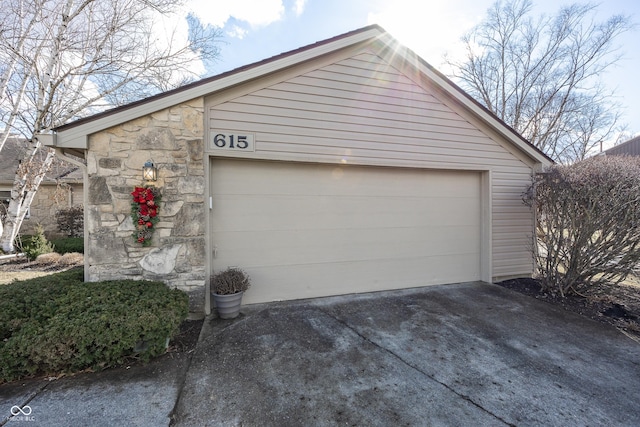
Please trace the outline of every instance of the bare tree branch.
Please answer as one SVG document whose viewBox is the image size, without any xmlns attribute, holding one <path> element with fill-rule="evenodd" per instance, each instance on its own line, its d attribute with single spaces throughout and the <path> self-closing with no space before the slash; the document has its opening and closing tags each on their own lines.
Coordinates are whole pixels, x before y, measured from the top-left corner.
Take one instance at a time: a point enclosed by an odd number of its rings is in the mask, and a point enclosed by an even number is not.
<svg viewBox="0 0 640 427">
<path fill-rule="evenodd" d="M 8 215 L 1 229 L 0 243 L 4 251 L 13 251 L 13 243 L 26 211 L 53 158 L 53 153 L 44 149 L 34 137 L 38 133 L 105 108 L 136 100 L 177 86 L 199 77 L 193 70 L 195 61 L 215 59 L 218 55 L 219 29 L 204 27 L 193 17 L 175 16 L 183 0 L 5 0 L 0 11 L 0 150 L 9 135 L 22 134 L 30 143 L 14 181 Z M 192 28 L 189 34 L 179 34 L 174 25 L 169 26 L 170 17 L 182 19 Z"/>
<path fill-rule="evenodd" d="M 619 35 L 633 28 L 629 18 L 622 15 L 616 15 L 603 22 L 596 22 L 592 19 L 597 6 L 574 4 L 561 8 L 555 16 L 531 17 L 532 4 L 530 0 L 511 0 L 504 2 L 499 0 L 489 9 L 486 19 L 462 38 L 467 53 L 464 61 L 446 60 L 453 70 L 453 75 L 470 94 L 478 98 L 486 107 L 556 161 L 569 162 L 585 158 L 602 140 L 611 138 L 620 127 L 620 114 L 610 113 L 620 108 L 612 92 L 604 90 L 599 80 L 604 72 L 621 58 L 615 43 Z"/>
</svg>

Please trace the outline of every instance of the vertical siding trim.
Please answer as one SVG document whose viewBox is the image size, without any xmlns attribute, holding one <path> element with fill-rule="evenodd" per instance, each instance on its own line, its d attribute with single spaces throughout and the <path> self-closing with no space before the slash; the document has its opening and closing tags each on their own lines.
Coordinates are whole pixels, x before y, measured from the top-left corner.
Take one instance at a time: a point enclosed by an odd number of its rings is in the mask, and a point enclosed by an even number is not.
<svg viewBox="0 0 640 427">
<path fill-rule="evenodd" d="M 83 196 L 83 242 L 86 260 L 90 260 L 91 247 L 89 238 L 89 234 L 86 230 L 90 222 L 89 213 L 89 179 L 88 168 L 85 164 L 82 168 L 83 176 L 83 186 L 82 190 Z M 84 281 L 87 282 L 91 281 L 90 274 L 89 262 L 83 262 L 83 267 Z M 89 158 L 90 151 L 87 151 L 86 158 Z"/>
<path fill-rule="evenodd" d="M 214 196 L 211 192 L 211 155 L 207 153 L 207 146 L 209 143 L 209 139 L 211 132 L 210 126 L 211 120 L 211 109 L 209 105 L 211 98 L 206 96 L 202 96 L 202 102 L 204 106 L 204 114 L 201 116 L 204 121 L 202 129 L 203 133 L 202 138 L 204 142 L 202 146 L 203 156 L 202 162 L 204 167 L 204 196 L 206 217 L 204 247 L 204 270 L 206 275 L 204 279 L 204 312 L 205 316 L 211 315 L 211 277 L 213 260 L 211 259 L 213 252 L 213 237 L 212 233 L 213 227 L 213 211 L 209 207 L 209 198 Z"/>
<path fill-rule="evenodd" d="M 530 254 L 531 256 L 531 266 L 532 276 L 536 275 L 538 271 L 536 262 L 538 254 L 537 233 L 537 207 L 535 201 L 537 197 L 533 197 L 533 203 L 531 208 L 533 220 L 532 225 L 531 248 Z M 542 171 L 533 170 L 531 176 L 531 182 L 534 183 L 535 178 L 536 174 Z M 536 188 L 534 185 L 533 189 L 534 193 Z"/>
<path fill-rule="evenodd" d="M 212 264 L 213 244 L 212 228 L 213 214 L 209 200 L 213 195 L 211 189 L 211 164 L 213 157 L 203 154 L 204 172 L 204 197 L 206 217 L 205 226 L 205 297 L 204 307 L 205 316 L 211 315 L 211 289 L 210 278 L 212 271 Z M 206 107 L 206 100 L 203 99 L 205 107 L 203 116 L 204 120 L 204 138 L 203 149 L 206 153 L 206 146 L 208 142 L 209 129 L 207 128 L 209 121 L 210 109 Z"/>
<path fill-rule="evenodd" d="M 493 277 L 493 267 L 492 263 L 493 257 L 493 242 L 492 238 L 493 234 L 492 227 L 492 207 L 493 203 L 492 188 L 493 179 L 491 170 L 481 173 L 481 187 L 480 191 L 481 201 L 481 229 L 480 268 L 480 277 L 482 281 L 491 282 Z"/>
</svg>

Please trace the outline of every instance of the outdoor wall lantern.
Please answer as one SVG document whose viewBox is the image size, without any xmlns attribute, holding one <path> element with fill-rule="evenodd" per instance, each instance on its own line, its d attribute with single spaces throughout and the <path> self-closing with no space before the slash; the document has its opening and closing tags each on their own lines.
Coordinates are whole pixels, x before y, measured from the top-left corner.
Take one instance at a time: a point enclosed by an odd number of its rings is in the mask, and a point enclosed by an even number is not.
<svg viewBox="0 0 640 427">
<path fill-rule="evenodd" d="M 142 169 L 143 173 L 143 179 L 146 181 L 156 181 L 157 179 L 157 169 L 154 165 L 152 161 L 148 160 L 144 165 Z"/>
</svg>

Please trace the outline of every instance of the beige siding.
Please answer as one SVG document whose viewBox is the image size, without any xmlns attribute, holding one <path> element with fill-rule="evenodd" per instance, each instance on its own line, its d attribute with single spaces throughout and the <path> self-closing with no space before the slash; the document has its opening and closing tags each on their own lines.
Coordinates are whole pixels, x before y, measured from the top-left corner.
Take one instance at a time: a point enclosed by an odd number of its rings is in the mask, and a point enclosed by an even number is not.
<svg viewBox="0 0 640 427">
<path fill-rule="evenodd" d="M 332 64 L 326 64 L 315 70 L 274 83 L 267 87 L 246 93 L 237 87 L 238 96 L 216 104 L 217 95 L 207 99 L 208 129 L 252 133 L 255 137 L 255 152 L 245 153 L 211 150 L 211 155 L 274 160 L 282 160 L 423 168 L 492 171 L 491 195 L 492 227 L 491 240 L 493 248 L 492 277 L 501 277 L 531 274 L 532 263 L 527 246 L 532 234 L 532 213 L 522 204 L 521 195 L 529 183 L 532 168 L 488 130 L 479 126 L 460 109 L 424 84 L 419 85 L 371 52 L 365 51 Z"/>
</svg>

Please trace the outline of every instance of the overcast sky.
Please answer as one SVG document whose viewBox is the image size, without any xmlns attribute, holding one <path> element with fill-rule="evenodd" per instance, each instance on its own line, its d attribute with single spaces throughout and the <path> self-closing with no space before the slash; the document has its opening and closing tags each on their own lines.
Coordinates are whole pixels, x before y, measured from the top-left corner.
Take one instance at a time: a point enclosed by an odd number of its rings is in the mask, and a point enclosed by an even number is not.
<svg viewBox="0 0 640 427">
<path fill-rule="evenodd" d="M 462 53 L 460 37 L 482 19 L 494 0 L 265 0 L 235 0 L 229 1 L 191 0 L 189 6 L 202 22 L 215 25 L 223 29 L 224 42 L 221 46 L 221 56 L 219 61 L 209 67 L 209 74 L 216 74 L 245 65 L 291 50 L 372 24 L 380 25 L 400 42 L 414 51 L 432 65 L 447 73 L 442 60 L 445 53 L 455 57 Z M 618 93 L 621 102 L 626 106 L 624 119 L 633 135 L 640 135 L 640 31 L 627 33 L 620 41 L 626 58 L 606 76 L 605 82 Z M 640 0 L 607 0 L 602 2 L 598 8 L 600 20 L 619 13 L 631 15 L 634 22 L 640 23 Z M 533 0 L 536 13 L 554 14 L 560 5 L 569 3 L 556 0 Z"/>
</svg>

